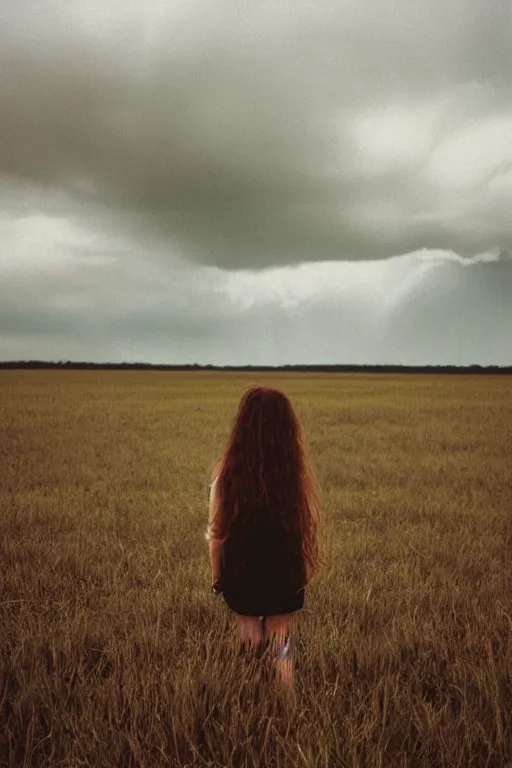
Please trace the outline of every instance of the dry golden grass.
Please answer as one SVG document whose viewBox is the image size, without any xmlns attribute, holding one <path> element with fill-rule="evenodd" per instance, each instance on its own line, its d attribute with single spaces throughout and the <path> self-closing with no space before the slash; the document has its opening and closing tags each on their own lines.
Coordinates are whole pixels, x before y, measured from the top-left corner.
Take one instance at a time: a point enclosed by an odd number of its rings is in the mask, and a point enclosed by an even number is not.
<svg viewBox="0 0 512 768">
<path fill-rule="evenodd" d="M 325 766 L 499 768 L 512 764 L 511 616 L 512 380 L 507 377 L 453 377 L 133 372 L 0 372 L 0 765 L 96 766 Z M 263 664 L 238 658 L 225 605 L 209 594 L 210 573 L 204 537 L 208 469 L 221 449 L 241 393 L 256 380 L 284 388 L 302 416 L 324 494 L 323 569 L 311 585 L 297 635 L 297 702 L 291 709 L 281 698 Z"/>
</svg>

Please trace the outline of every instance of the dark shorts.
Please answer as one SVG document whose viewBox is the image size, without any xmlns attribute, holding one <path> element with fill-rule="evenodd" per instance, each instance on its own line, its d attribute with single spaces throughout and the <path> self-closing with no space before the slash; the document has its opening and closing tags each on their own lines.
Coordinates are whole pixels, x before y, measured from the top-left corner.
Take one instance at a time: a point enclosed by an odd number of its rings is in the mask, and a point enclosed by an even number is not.
<svg viewBox="0 0 512 768">
<path fill-rule="evenodd" d="M 232 611 L 245 616 L 269 616 L 293 613 L 303 608 L 305 587 L 306 582 L 301 547 L 297 539 L 269 524 L 266 529 L 264 524 L 260 522 L 255 526 L 243 530 L 229 537 L 222 547 L 220 584 L 226 604 Z"/>
<path fill-rule="evenodd" d="M 241 615 L 248 616 L 269 616 L 287 614 L 303 609 L 304 603 L 305 589 L 303 588 L 295 592 L 281 592 L 274 590 L 265 594 L 243 590 L 228 589 L 223 592 L 223 596 L 228 608 Z"/>
</svg>

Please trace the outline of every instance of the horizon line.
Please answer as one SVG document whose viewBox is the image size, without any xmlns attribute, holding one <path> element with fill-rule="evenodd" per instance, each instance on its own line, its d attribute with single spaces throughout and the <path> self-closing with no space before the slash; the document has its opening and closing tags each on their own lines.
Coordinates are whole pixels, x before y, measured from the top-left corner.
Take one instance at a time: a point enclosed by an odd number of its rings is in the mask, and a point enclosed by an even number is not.
<svg viewBox="0 0 512 768">
<path fill-rule="evenodd" d="M 142 361 L 128 362 L 104 362 L 61 360 L 57 361 L 39 360 L 6 360 L 0 361 L 0 368 L 33 368 L 37 367 L 64 368 L 132 368 L 182 370 L 290 370 L 325 370 L 334 369 L 343 370 L 384 369 L 417 370 L 444 369 L 464 371 L 493 370 L 512 372 L 512 364 L 506 365 L 495 364 L 485 365 L 476 363 L 461 365 L 449 363 L 421 364 L 386 363 L 285 363 L 276 365 L 266 364 L 254 364 L 248 363 L 235 365 L 231 364 L 222 365 L 207 363 L 150 363 Z"/>
</svg>

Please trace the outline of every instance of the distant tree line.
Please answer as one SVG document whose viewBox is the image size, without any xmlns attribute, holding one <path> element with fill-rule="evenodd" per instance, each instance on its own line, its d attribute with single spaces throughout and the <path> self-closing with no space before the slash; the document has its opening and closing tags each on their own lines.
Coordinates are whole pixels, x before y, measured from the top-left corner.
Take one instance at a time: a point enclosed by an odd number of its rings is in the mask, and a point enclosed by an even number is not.
<svg viewBox="0 0 512 768">
<path fill-rule="evenodd" d="M 222 371 L 255 372 L 282 372 L 383 373 L 481 374 L 512 374 L 512 366 L 483 366 L 476 364 L 468 366 L 442 365 L 411 366 L 399 365 L 382 365 L 328 364 L 271 366 L 257 365 L 223 366 L 192 364 L 154 364 L 138 362 L 132 363 L 103 363 L 66 361 L 52 362 L 33 360 L 27 361 L 0 361 L 0 369 L 56 369 L 79 370 L 147 370 L 170 371 Z"/>
</svg>

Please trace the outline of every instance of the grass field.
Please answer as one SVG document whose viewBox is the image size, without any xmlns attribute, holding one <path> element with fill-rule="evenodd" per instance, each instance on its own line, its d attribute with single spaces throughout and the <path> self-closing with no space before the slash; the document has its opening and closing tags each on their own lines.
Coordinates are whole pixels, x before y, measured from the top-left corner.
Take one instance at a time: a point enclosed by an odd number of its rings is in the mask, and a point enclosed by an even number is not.
<svg viewBox="0 0 512 768">
<path fill-rule="evenodd" d="M 512 767 L 512 523 L 512 381 L 511 377 L 181 373 L 156 372 L 2 371 L 0 381 L 0 766 L 262 766 L 328 766 L 490 768 Z M 297 635 L 297 703 L 290 710 L 257 666 L 238 659 L 226 606 L 209 593 L 210 575 L 205 539 L 208 469 L 221 450 L 242 392 L 256 380 L 286 390 L 302 418 L 323 492 L 322 568 L 309 588 Z"/>
</svg>

